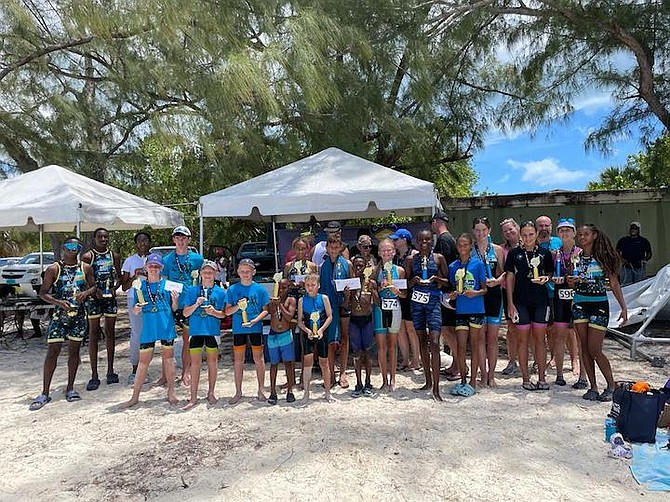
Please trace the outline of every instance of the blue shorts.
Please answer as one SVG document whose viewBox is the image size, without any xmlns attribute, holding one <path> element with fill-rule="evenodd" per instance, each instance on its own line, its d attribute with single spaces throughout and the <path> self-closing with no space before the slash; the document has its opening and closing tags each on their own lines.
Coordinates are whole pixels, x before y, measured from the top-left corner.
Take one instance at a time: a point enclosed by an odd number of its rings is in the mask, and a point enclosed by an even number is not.
<svg viewBox="0 0 670 502">
<path fill-rule="evenodd" d="M 427 325 L 430 332 L 440 332 L 442 324 L 441 306 L 439 294 L 431 294 L 428 304 L 423 304 L 413 301 L 411 302 L 412 314 L 412 319 L 415 330 L 420 331 L 426 331 Z"/>
<path fill-rule="evenodd" d="M 356 353 L 361 351 L 370 349 L 373 343 L 373 322 L 371 314 L 370 316 L 351 316 L 349 326 L 349 340 L 352 352 Z"/>
<path fill-rule="evenodd" d="M 286 363 L 295 361 L 295 350 L 293 340 L 288 344 L 276 347 L 267 347 L 269 354 L 271 364 L 278 364 L 282 362 Z"/>
</svg>

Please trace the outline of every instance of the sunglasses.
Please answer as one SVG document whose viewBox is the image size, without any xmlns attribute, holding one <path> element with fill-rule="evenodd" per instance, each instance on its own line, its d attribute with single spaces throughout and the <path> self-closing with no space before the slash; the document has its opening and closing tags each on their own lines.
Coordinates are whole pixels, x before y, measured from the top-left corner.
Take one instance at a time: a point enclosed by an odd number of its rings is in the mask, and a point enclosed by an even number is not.
<svg viewBox="0 0 670 502">
<path fill-rule="evenodd" d="M 371 247 L 371 245 L 367 245 L 359 244 L 358 247 L 364 249 L 370 249 Z"/>
<path fill-rule="evenodd" d="M 82 245 L 80 243 L 72 242 L 68 242 L 63 245 L 63 246 L 66 250 L 73 251 L 79 251 L 82 249 Z"/>
<path fill-rule="evenodd" d="M 575 223 L 575 222 L 574 218 L 562 218 L 558 220 L 557 224 L 559 225 L 563 223 L 570 223 L 574 225 Z"/>
</svg>

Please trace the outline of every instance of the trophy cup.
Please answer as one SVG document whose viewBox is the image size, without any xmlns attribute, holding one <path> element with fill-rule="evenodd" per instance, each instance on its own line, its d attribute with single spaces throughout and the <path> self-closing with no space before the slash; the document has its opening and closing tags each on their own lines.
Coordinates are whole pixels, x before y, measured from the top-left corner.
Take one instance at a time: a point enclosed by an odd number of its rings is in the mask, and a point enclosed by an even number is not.
<svg viewBox="0 0 670 502">
<path fill-rule="evenodd" d="M 137 300 L 137 304 L 141 306 L 142 307 L 146 305 L 147 305 L 147 303 L 142 292 L 141 287 L 142 282 L 138 276 L 132 283 L 132 287 L 134 288 L 135 294 Z"/>
<path fill-rule="evenodd" d="M 68 317 L 74 317 L 77 315 L 79 306 L 76 297 L 78 290 L 74 283 L 70 283 L 68 287 L 68 302 L 71 308 L 67 312 Z"/>
<path fill-rule="evenodd" d="M 243 298 L 238 301 L 238 306 L 241 311 L 242 317 L 242 324 L 246 324 L 249 322 L 248 319 L 248 315 L 246 311 L 246 310 L 248 306 L 248 300 L 245 298 Z"/>
<path fill-rule="evenodd" d="M 278 272 L 273 275 L 274 286 L 273 293 L 273 299 L 277 299 L 279 296 L 279 284 L 283 277 L 283 273 L 282 272 Z"/>
<path fill-rule="evenodd" d="M 371 294 L 368 290 L 368 282 L 373 273 L 373 268 L 371 267 L 366 267 L 363 271 L 364 280 L 364 284 L 362 286 L 362 294 L 368 295 Z"/>
<path fill-rule="evenodd" d="M 540 258 L 539 256 L 534 256 L 530 261 L 530 265 L 532 266 L 533 280 L 538 282 L 539 278 L 539 272 L 538 268 L 540 263 Z"/>
<path fill-rule="evenodd" d="M 194 286 L 196 286 L 198 282 L 199 272 L 196 270 L 195 270 L 191 272 L 192 284 Z"/>
<path fill-rule="evenodd" d="M 105 281 L 104 283 L 104 287 L 102 295 L 103 298 L 112 298 L 113 296 L 111 289 L 111 276 L 108 276 Z"/>
<path fill-rule="evenodd" d="M 387 286 L 388 287 L 392 286 L 393 284 L 393 279 L 392 274 L 393 264 L 390 260 L 389 262 L 384 263 L 383 268 L 386 276 Z"/>
<path fill-rule="evenodd" d="M 421 281 L 424 283 L 428 282 L 428 257 L 424 255 L 421 259 Z"/>
<path fill-rule="evenodd" d="M 317 311 L 310 313 L 310 319 L 312 323 L 312 333 L 313 337 L 317 337 L 318 326 L 318 322 L 320 318 L 320 313 Z"/>
<path fill-rule="evenodd" d="M 457 281 L 457 292 L 458 294 L 462 294 L 464 290 L 464 282 L 465 272 L 466 274 L 465 268 L 459 268 L 455 273 L 455 277 Z"/>
<path fill-rule="evenodd" d="M 575 255 L 573 255 L 570 260 L 573 268 L 572 273 L 573 276 L 578 276 L 579 274 L 578 268 L 579 260 L 580 262 L 579 256 Z"/>
<path fill-rule="evenodd" d="M 208 315 L 206 311 L 206 308 L 210 305 L 209 298 L 211 291 L 209 288 L 204 288 L 203 286 L 203 295 L 205 299 L 201 305 L 199 306 L 201 307 L 200 312 L 200 317 L 205 319 Z"/>
</svg>

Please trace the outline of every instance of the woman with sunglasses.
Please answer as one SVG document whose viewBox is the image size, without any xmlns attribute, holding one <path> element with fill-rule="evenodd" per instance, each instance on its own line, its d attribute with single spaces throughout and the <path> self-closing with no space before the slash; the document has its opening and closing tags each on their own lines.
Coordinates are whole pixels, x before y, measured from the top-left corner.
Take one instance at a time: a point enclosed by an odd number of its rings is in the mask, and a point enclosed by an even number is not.
<svg viewBox="0 0 670 502">
<path fill-rule="evenodd" d="M 507 285 L 508 315 L 517 326 L 519 359 L 523 380 L 522 387 L 526 390 L 549 390 L 549 386 L 545 381 L 546 361 L 546 348 L 544 343 L 549 315 L 548 299 L 545 286 L 554 271 L 553 257 L 549 250 L 539 247 L 537 239 L 538 235 L 535 222 L 527 221 L 520 226 L 521 246 L 509 252 L 505 264 L 508 280 Z M 538 364 L 538 383 L 530 382 L 528 363 L 528 345 L 530 336 L 533 336 L 535 360 Z"/>
<path fill-rule="evenodd" d="M 568 285 L 575 290 L 572 310 L 575 326 L 581 346 L 581 362 L 588 376 L 590 388 L 583 396 L 585 400 L 607 402 L 612 401 L 614 382 L 611 366 L 602 349 L 604 338 L 609 322 L 609 306 L 605 282 L 609 280 L 610 288 L 621 308 L 620 321 L 625 322 L 627 318 L 627 309 L 618 277 L 621 260 L 610 240 L 598 227 L 592 224 L 586 224 L 579 227 L 577 233 L 577 240 L 582 249 L 576 267 L 576 275 L 567 276 Z M 595 370 L 596 362 L 606 380 L 607 386 L 603 393 L 598 392 Z"/>
<path fill-rule="evenodd" d="M 565 386 L 566 382 L 563 376 L 563 364 L 566 341 L 570 340 L 572 363 L 573 372 L 580 372 L 579 380 L 574 384 L 572 388 L 586 388 L 586 377 L 582 378 L 581 370 L 577 369 L 580 365 L 576 360 L 578 352 L 573 326 L 572 311 L 572 300 L 575 292 L 567 283 L 566 276 L 572 276 L 581 250 L 575 243 L 576 229 L 574 218 L 560 218 L 557 223 L 557 233 L 561 241 L 561 247 L 554 252 L 555 273 L 551 281 L 555 284 L 553 298 L 555 334 L 551 350 L 556 369 L 556 385 Z"/>
<path fill-rule="evenodd" d="M 481 373 L 480 385 L 493 388 L 497 387 L 494 376 L 498 355 L 498 337 L 502 315 L 502 290 L 501 285 L 505 278 L 505 273 L 503 269 L 504 261 L 502 248 L 496 244 L 492 243 L 490 221 L 485 217 L 474 218 L 472 227 L 475 240 L 471 255 L 477 258 L 484 264 L 486 275 L 486 292 L 484 299 L 485 315 L 484 319 L 485 327 L 479 338 L 479 366 Z"/>
<path fill-rule="evenodd" d="M 506 289 L 508 280 L 506 276 L 501 284 L 502 291 L 503 311 L 505 313 L 507 328 L 506 342 L 508 357 L 508 364 L 502 371 L 502 375 L 513 375 L 519 371 L 517 362 L 518 358 L 518 339 L 516 331 L 516 326 L 507 314 L 507 298 Z M 517 248 L 520 242 L 520 237 L 519 233 L 520 229 L 519 225 L 514 218 L 506 218 L 501 221 L 500 226 L 503 237 L 503 242 L 500 246 L 503 254 L 503 266 L 510 250 Z"/>
</svg>

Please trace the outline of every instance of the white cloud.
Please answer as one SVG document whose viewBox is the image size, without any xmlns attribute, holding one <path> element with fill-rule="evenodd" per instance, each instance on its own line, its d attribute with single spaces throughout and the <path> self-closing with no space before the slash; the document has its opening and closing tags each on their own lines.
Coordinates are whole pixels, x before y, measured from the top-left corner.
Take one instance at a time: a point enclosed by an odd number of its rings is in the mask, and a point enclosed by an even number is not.
<svg viewBox="0 0 670 502">
<path fill-rule="evenodd" d="M 507 182 L 511 177 L 511 175 L 509 174 L 504 174 L 498 181 L 498 183 L 503 184 Z"/>
<path fill-rule="evenodd" d="M 511 160 L 507 160 L 507 164 L 514 169 L 518 169 L 523 170 L 522 181 L 532 183 L 541 186 L 556 186 L 559 184 L 570 184 L 594 177 L 594 173 L 584 170 L 570 170 L 560 165 L 560 161 L 550 157 L 536 161 L 522 162 Z"/>
</svg>

